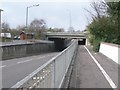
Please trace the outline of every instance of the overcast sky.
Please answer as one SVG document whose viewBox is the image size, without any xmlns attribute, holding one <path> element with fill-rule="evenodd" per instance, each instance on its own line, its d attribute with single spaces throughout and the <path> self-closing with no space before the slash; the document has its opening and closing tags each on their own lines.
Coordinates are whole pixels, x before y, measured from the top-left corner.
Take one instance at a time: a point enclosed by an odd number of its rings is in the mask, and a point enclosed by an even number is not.
<svg viewBox="0 0 120 90">
<path fill-rule="evenodd" d="M 2 13 L 2 22 L 8 22 L 11 28 L 15 28 L 19 25 L 25 25 L 26 15 L 26 7 L 37 4 L 39 4 L 39 6 L 37 7 L 33 7 L 29 8 L 29 11 L 28 24 L 33 20 L 36 18 L 39 19 L 44 19 L 46 22 L 48 27 L 56 28 L 54 27 L 60 28 L 64 28 L 66 31 L 69 27 L 70 23 L 70 11 L 71 13 L 71 23 L 75 30 L 84 30 L 88 24 L 88 20 L 89 22 L 91 17 L 90 14 L 84 9 L 87 9 L 91 11 L 91 12 L 93 11 L 90 7 L 91 0 L 78 1 L 74 0 L 75 1 L 69 0 L 65 2 L 65 0 L 61 0 L 55 1 L 53 0 L 48 2 L 48 0 L 42 0 L 44 1 L 38 0 L 42 2 L 32 2 L 34 1 L 28 2 L 24 0 L 15 1 L 13 0 L 10 3 L 10 0 L 9 1 L 9 2 L 6 0 L 0 2 L 0 9 L 1 9 L 5 10 Z"/>
</svg>

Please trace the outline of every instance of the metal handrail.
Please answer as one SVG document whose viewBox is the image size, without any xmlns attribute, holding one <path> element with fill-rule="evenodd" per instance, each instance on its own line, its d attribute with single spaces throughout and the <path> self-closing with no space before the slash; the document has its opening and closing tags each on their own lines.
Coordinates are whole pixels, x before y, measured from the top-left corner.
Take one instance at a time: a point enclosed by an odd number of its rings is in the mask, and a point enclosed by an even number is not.
<svg viewBox="0 0 120 90">
<path fill-rule="evenodd" d="M 37 82 L 39 81 L 40 84 L 40 77 L 41 78 L 39 75 L 39 80 L 34 81 L 33 78 L 36 77 L 37 79 L 38 75 L 36 74 L 41 74 L 42 76 L 43 72 L 41 72 L 45 70 L 43 69 L 49 67 L 50 70 L 46 70 L 49 71 L 46 73 L 48 74 L 43 75 L 46 76 L 50 74 L 47 73 L 52 73 L 51 74 L 51 76 L 50 76 L 51 80 L 52 81 L 53 81 L 52 87 L 51 85 L 50 87 L 54 88 L 58 87 L 56 88 L 60 88 L 62 83 L 65 76 L 65 74 L 60 76 L 62 77 L 62 80 L 58 82 L 60 82 L 59 86 L 57 85 L 55 85 L 57 81 L 55 81 L 57 72 L 56 71 L 56 67 L 58 66 L 55 66 L 57 62 L 57 59 L 62 58 L 66 59 L 65 58 L 66 56 L 66 52 L 67 52 L 71 49 L 73 49 L 72 54 L 74 54 L 75 50 L 75 49 L 77 46 L 77 42 L 75 39 L 74 42 L 67 48 L 51 59 L 40 67 L 30 74 L 20 81 L 18 82 L 13 86 L 10 88 L 28 88 L 28 85 L 30 89 L 31 88 L 35 88 L 35 84 L 38 84 L 36 83 L 35 82 Z M 69 64 L 67 63 L 61 62 L 66 66 L 64 66 L 65 68 L 65 72 L 63 73 L 66 73 L 69 66 Z M 32 82 L 32 86 L 29 85 L 28 84 L 27 82 Z M 65 62 L 69 62 L 70 63 L 72 58 L 70 58 L 70 61 L 64 60 Z M 64 57 L 62 57 L 63 54 Z M 61 73 L 64 71 L 60 72 Z M 67 67 L 66 65 L 67 64 Z M 32 81 L 29 81 L 30 80 Z"/>
</svg>

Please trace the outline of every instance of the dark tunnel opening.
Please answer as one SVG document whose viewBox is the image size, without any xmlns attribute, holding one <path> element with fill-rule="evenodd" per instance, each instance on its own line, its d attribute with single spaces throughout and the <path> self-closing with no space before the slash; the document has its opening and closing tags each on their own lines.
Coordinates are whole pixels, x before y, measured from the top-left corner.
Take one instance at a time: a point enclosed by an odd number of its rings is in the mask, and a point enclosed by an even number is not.
<svg viewBox="0 0 120 90">
<path fill-rule="evenodd" d="M 79 39 L 78 41 L 78 45 L 85 45 L 86 43 L 86 39 Z"/>
<path fill-rule="evenodd" d="M 57 51 L 61 51 L 65 49 L 65 39 L 57 38 L 49 38 L 49 40 L 54 41 L 55 49 Z"/>
</svg>

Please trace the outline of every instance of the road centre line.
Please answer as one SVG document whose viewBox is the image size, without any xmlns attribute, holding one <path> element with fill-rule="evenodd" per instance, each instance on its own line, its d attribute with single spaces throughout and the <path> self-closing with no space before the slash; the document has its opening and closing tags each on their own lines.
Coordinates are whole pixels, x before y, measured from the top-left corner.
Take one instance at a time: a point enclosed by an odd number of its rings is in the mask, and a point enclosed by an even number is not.
<svg viewBox="0 0 120 90">
<path fill-rule="evenodd" d="M 84 46 L 87 51 L 94 61 L 99 68 L 106 79 L 112 88 L 116 90 L 117 87 L 110 77 L 107 73 L 98 62 L 93 56 L 87 48 L 88 47 Z"/>
<path fill-rule="evenodd" d="M 45 58 L 50 56 L 52 55 L 50 55 L 45 55 L 41 57 L 36 58 L 39 59 Z"/>
<path fill-rule="evenodd" d="M 34 61 L 32 60 L 37 60 L 51 56 L 51 54 L 47 55 L 49 54 L 46 55 L 33 57 L 32 59 L 28 58 L 23 59 L 25 58 L 20 58 L 19 61 L 18 61 L 14 64 L 14 63 L 11 65 L 4 65 L 2 66 L 1 64 L 0 69 L 1 69 L 5 67 L 10 67 L 14 65 L 20 64 L 27 62 Z M 26 60 L 25 61 L 25 59 L 26 59 Z M 8 59 L 8 61 L 9 61 L 9 60 Z"/>
<path fill-rule="evenodd" d="M 18 64 L 28 62 L 34 60 L 32 59 L 28 59 L 30 60 L 20 61 L 16 63 Z M 49 56 L 51 55 L 46 55 L 48 56 L 43 56 L 35 59 L 39 59 L 44 58 Z"/>
<path fill-rule="evenodd" d="M 6 67 L 6 65 L 2 65 L 4 66 L 0 66 L 0 68 Z"/>
<path fill-rule="evenodd" d="M 47 56 L 41 56 L 43 57 L 38 57 L 37 59 L 45 58 Z"/>
<path fill-rule="evenodd" d="M 34 59 L 30 59 L 28 60 L 17 62 L 17 64 L 28 62 L 33 60 Z"/>
</svg>

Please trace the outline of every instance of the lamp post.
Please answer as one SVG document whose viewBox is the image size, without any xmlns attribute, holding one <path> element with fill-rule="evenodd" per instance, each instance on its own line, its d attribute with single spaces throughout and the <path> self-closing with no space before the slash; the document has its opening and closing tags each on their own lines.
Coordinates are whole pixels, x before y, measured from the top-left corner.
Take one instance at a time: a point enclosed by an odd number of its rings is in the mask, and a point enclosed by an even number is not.
<svg viewBox="0 0 120 90">
<path fill-rule="evenodd" d="M 1 26 L 2 26 L 1 23 L 1 12 L 4 10 L 0 9 L 0 29 L 0 31 L 2 27 Z"/>
<path fill-rule="evenodd" d="M 36 5 L 28 6 L 26 9 L 26 29 L 28 25 L 28 9 L 32 7 L 36 7 L 40 5 L 38 4 Z"/>
</svg>

